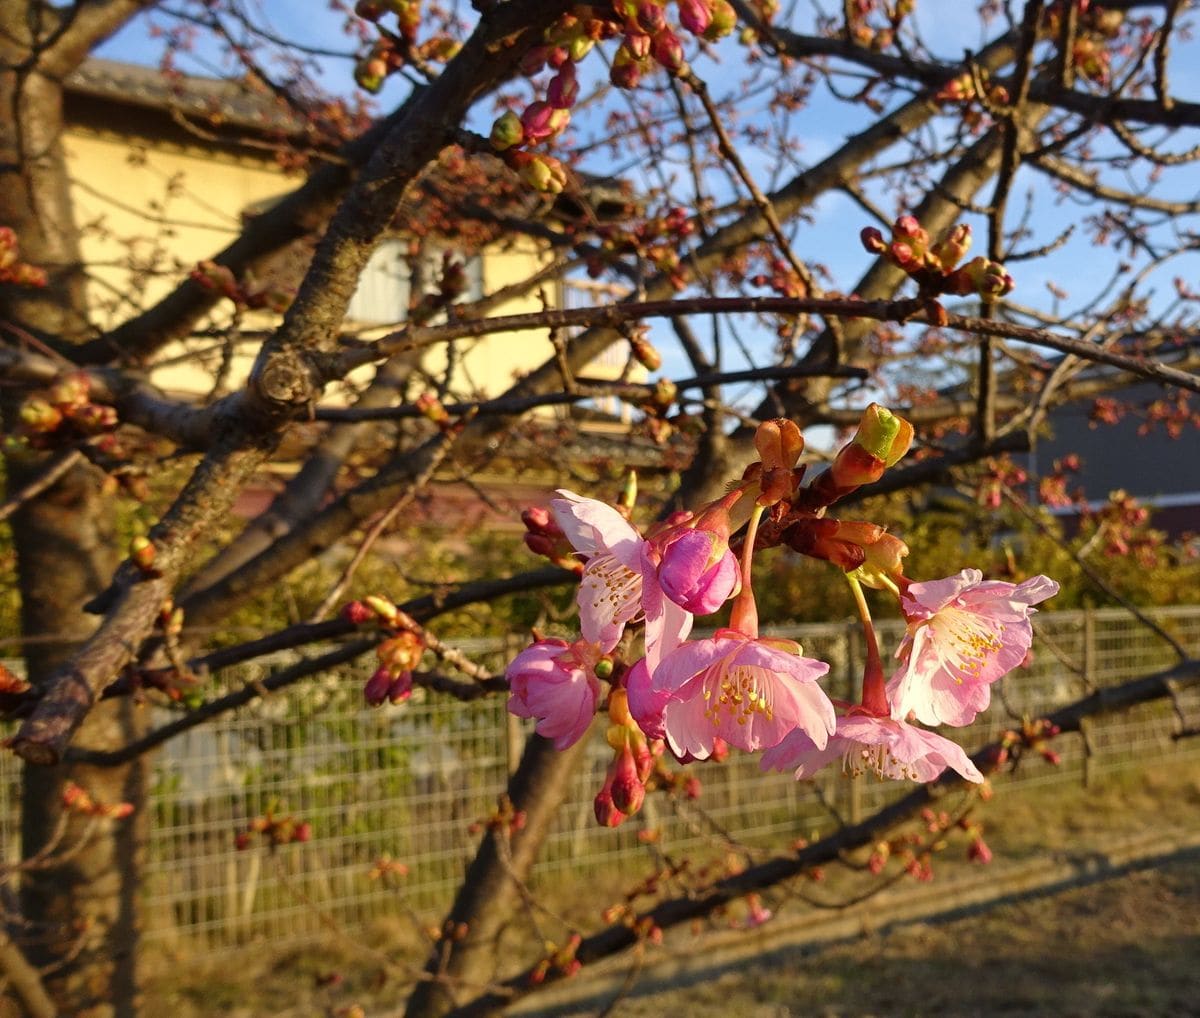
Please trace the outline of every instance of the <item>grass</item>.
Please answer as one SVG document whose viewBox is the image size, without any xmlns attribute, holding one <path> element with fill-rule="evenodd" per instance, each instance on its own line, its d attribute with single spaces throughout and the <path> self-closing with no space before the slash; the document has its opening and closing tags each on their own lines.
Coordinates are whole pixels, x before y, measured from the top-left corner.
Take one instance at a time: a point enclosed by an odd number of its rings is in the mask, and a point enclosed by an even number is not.
<svg viewBox="0 0 1200 1018">
<path fill-rule="evenodd" d="M 1083 1015 L 1160 1016 L 1196 1013 L 1197 961 L 1200 943 L 1195 914 L 1200 903 L 1200 868 L 1195 857 L 1091 886 L 999 907 L 980 915 L 937 924 L 920 924 L 817 951 L 783 952 L 697 985 L 624 1000 L 615 1012 L 633 1018 L 700 1014 L 714 1009 L 739 1018 L 791 1018 L 795 1016 L 918 1016 Z"/>
</svg>

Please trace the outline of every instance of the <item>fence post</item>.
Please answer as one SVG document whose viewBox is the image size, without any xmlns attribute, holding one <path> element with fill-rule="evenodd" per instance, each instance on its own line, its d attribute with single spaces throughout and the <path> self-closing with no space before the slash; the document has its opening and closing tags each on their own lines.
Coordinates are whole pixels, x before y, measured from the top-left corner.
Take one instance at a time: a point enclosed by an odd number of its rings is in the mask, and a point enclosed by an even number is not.
<svg viewBox="0 0 1200 1018">
<path fill-rule="evenodd" d="M 1083 615 L 1083 643 L 1082 664 L 1086 693 L 1096 689 L 1094 674 L 1095 656 L 1095 621 L 1092 607 L 1085 607 Z M 1083 774 L 1082 779 L 1085 788 L 1093 786 L 1095 778 L 1095 745 L 1090 736 L 1089 725 L 1081 720 L 1080 734 L 1084 744 Z"/>
</svg>

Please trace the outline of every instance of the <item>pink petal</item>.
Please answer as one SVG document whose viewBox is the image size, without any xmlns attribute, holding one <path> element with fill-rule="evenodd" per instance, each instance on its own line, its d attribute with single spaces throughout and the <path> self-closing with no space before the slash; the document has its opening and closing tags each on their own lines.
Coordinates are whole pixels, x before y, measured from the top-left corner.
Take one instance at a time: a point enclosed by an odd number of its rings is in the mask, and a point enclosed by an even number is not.
<svg viewBox="0 0 1200 1018">
<path fill-rule="evenodd" d="M 634 571 L 640 569 L 640 547 L 642 540 L 636 529 L 615 509 L 600 501 L 583 497 L 567 490 L 558 490 L 562 498 L 551 500 L 550 508 L 571 545 L 582 554 L 592 556 L 604 551 L 611 552 L 621 564 Z"/>
<path fill-rule="evenodd" d="M 760 767 L 763 771 L 774 770 L 794 770 L 794 776 L 798 780 L 812 777 L 831 761 L 844 753 L 846 748 L 845 740 L 836 737 L 830 738 L 823 748 L 818 747 L 808 735 L 798 730 L 791 733 L 775 746 L 766 750 L 761 757 Z"/>
<path fill-rule="evenodd" d="M 704 640 L 687 642 L 662 659 L 653 674 L 653 688 L 657 691 L 668 691 L 681 698 L 687 697 L 686 687 L 700 678 L 702 672 L 737 649 L 741 641 L 725 638 L 712 637 Z"/>
</svg>

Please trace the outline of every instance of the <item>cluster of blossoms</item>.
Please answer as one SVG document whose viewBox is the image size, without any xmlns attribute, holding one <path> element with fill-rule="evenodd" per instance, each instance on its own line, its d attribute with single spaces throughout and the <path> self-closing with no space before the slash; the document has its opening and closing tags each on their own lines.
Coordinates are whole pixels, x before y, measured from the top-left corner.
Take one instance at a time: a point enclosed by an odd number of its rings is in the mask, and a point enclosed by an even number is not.
<svg viewBox="0 0 1200 1018">
<path fill-rule="evenodd" d="M 26 398 L 19 408 L 17 425 L 5 436 L 4 451 L 6 455 L 16 455 L 63 445 L 83 439 L 89 440 L 95 453 L 120 455 L 121 449 L 112 433 L 119 423 L 117 412 L 113 406 L 93 401 L 89 377 L 80 371 L 62 376 L 55 384 Z"/>
<path fill-rule="evenodd" d="M 189 274 L 190 279 L 205 289 L 223 295 L 238 307 L 254 310 L 262 309 L 281 314 L 285 312 L 295 296 L 292 291 L 270 284 L 259 284 L 250 277 L 240 282 L 228 267 L 209 260 L 203 260 L 196 265 Z"/>
<path fill-rule="evenodd" d="M 874 403 L 864 414 L 857 433 L 826 469 L 805 486 L 803 466 L 796 467 L 804 444 L 797 426 L 783 419 L 765 422 L 755 435 L 759 459 L 718 499 L 694 512 L 682 510 L 641 533 L 629 520 L 635 495 L 629 488 L 620 508 L 562 490 L 546 512 L 529 513 L 529 547 L 562 561 L 568 546 L 582 561 L 578 601 L 581 635 L 577 640 L 538 639 L 509 664 L 510 713 L 536 720 L 536 731 L 564 750 L 588 732 L 608 682 L 608 740 L 615 757 L 595 804 L 599 822 L 613 827 L 639 808 L 656 758 L 667 751 L 681 762 L 710 759 L 727 747 L 762 753 L 762 769 L 791 770 L 800 780 L 838 758 L 849 773 L 870 771 L 883 778 L 931 781 L 947 767 L 978 783 L 983 776 L 957 744 L 916 724 L 964 726 L 989 705 L 991 685 L 1024 660 L 1032 642 L 1032 606 L 1057 593 L 1057 584 L 1041 575 L 1017 585 L 985 579 L 972 568 L 946 579 L 917 582 L 902 573 L 907 547 L 878 524 L 833 519 L 826 511 L 833 503 L 874 480 L 904 455 L 912 440 L 912 426 Z M 820 685 L 829 664 L 805 656 L 796 642 L 760 636 L 751 576 L 754 550 L 779 544 L 842 569 L 856 598 L 867 642 L 861 699 L 855 704 L 832 701 Z M 894 674 L 885 678 L 863 587 L 892 596 L 909 624 Z M 730 623 L 705 639 L 688 640 L 696 616 L 711 615 L 732 599 Z M 633 661 L 625 634 L 637 622 L 644 627 L 644 654 Z M 731 543 L 744 525 L 740 559 Z"/>
<path fill-rule="evenodd" d="M 261 839 L 272 851 L 279 846 L 294 843 L 305 843 L 311 840 L 312 829 L 310 824 L 291 815 L 277 816 L 275 812 L 277 807 L 273 804 L 263 815 L 252 820 L 247 829 L 239 832 L 235 837 L 235 846 L 238 851 L 245 851 L 253 845 L 255 838 Z"/>
<path fill-rule="evenodd" d="M 677 27 L 702 40 L 715 41 L 730 33 L 736 25 L 736 14 L 727 0 L 675 0 L 678 25 L 672 25 L 667 4 L 651 0 L 614 0 L 610 5 L 582 5 L 558 19 L 546 32 L 544 43 L 530 50 L 523 59 L 519 70 L 530 79 L 547 68 L 554 72 L 546 86 L 543 97 L 528 103 L 520 114 L 512 109 L 498 116 L 490 132 L 491 146 L 530 187 L 552 195 L 564 191 L 568 180 L 565 166 L 555 157 L 528 148 L 555 140 L 570 124 L 571 110 L 580 95 L 578 66 L 600 40 L 621 39 L 610 63 L 610 81 L 619 88 L 632 89 L 658 66 L 674 76 L 686 75 L 688 68 Z"/>
<path fill-rule="evenodd" d="M 343 607 L 342 617 L 358 627 L 372 622 L 379 626 L 385 637 L 376 647 L 378 666 L 364 686 L 364 699 L 371 706 L 380 706 L 385 703 L 402 704 L 411 697 L 413 689 L 413 671 L 419 664 L 426 648 L 426 639 L 415 622 L 385 597 L 372 595 L 360 601 L 351 601 Z"/>
<path fill-rule="evenodd" d="M 129 801 L 110 804 L 97 802 L 84 788 L 73 782 L 68 782 L 64 785 L 61 795 L 61 802 L 64 810 L 89 817 L 115 819 L 123 819 L 133 815 L 134 807 Z"/>
<path fill-rule="evenodd" d="M 423 18 L 421 0 L 359 0 L 354 9 L 357 16 L 374 25 L 377 34 L 368 54 L 356 63 L 354 74 L 356 85 L 371 93 L 378 93 L 389 75 L 401 69 L 408 63 L 444 62 L 450 60 L 461 48 L 460 44 L 444 32 L 435 32 L 422 42 L 417 41 Z M 381 20 L 388 14 L 395 15 L 395 30 L 388 28 Z"/>
<path fill-rule="evenodd" d="M 47 276 L 44 269 L 30 265 L 21 261 L 19 255 L 19 246 L 16 234 L 10 227 L 0 227 L 0 284 L 5 283 L 22 286 L 43 287 L 47 282 Z"/>
<path fill-rule="evenodd" d="M 912 215 L 902 215 L 892 227 L 890 240 L 886 240 L 881 231 L 871 226 L 861 231 L 861 241 L 868 252 L 884 256 L 918 283 L 923 297 L 950 294 L 962 296 L 974 294 L 986 300 L 995 300 L 1011 292 L 1015 282 L 1001 265 L 979 255 L 960 267 L 956 267 L 971 246 L 971 230 L 968 224 L 958 224 L 937 244 L 933 243 L 928 233 Z"/>
</svg>

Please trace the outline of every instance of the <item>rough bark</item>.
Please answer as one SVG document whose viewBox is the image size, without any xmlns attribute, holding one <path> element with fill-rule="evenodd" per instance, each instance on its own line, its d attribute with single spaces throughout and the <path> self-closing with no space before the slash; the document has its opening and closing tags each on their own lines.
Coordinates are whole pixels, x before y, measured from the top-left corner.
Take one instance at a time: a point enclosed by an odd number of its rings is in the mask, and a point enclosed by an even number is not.
<svg viewBox="0 0 1200 1018">
<path fill-rule="evenodd" d="M 56 965 L 46 985 L 60 1014 L 133 1015 L 136 1008 L 137 894 L 145 785 L 144 760 L 116 768 L 98 769 L 75 765 L 24 771 L 22 793 L 22 855 L 27 858 L 41 851 L 58 827 L 64 785 L 74 781 L 97 802 L 131 801 L 137 810 L 133 820 L 92 822 L 78 814 L 68 818 L 62 849 L 78 849 L 66 863 L 33 870 L 22 878 L 20 900 L 29 927 L 15 942 L 37 966 Z M 54 51 L 55 74 L 44 73 L 33 58 L 39 22 L 23 4 L 5 4 L 0 23 L 0 223 L 11 226 L 19 238 L 23 259 L 48 270 L 47 288 L 0 287 L 0 318 L 32 335 L 76 343 L 88 334 L 83 276 L 61 142 L 62 97 L 58 74 L 70 68 L 70 47 Z M 83 612 L 83 604 L 107 584 L 116 563 L 112 499 L 102 494 L 96 470 L 81 463 L 15 513 L 11 521 L 17 553 L 27 674 L 35 686 L 95 628 L 95 620 Z M 141 731 L 145 720 L 127 703 L 107 705 L 91 717 L 79 737 L 94 748 L 116 748 Z M 38 476 L 53 453 L 7 464 L 9 489 L 15 491 Z"/>
<path fill-rule="evenodd" d="M 519 766 L 510 781 L 508 794 L 515 809 L 525 811 L 525 826 L 511 838 L 506 829 L 489 829 L 484 836 L 442 928 L 466 930 L 461 939 L 444 938 L 435 946 L 426 968 L 427 979 L 419 983 L 407 1002 L 406 1018 L 436 1018 L 449 1012 L 460 999 L 470 999 L 495 978 L 500 934 L 512 917 L 519 892 L 518 881 L 525 882 L 588 741 L 584 738 L 563 753 L 556 750 L 551 741 L 535 735 L 528 741 Z"/>
</svg>

